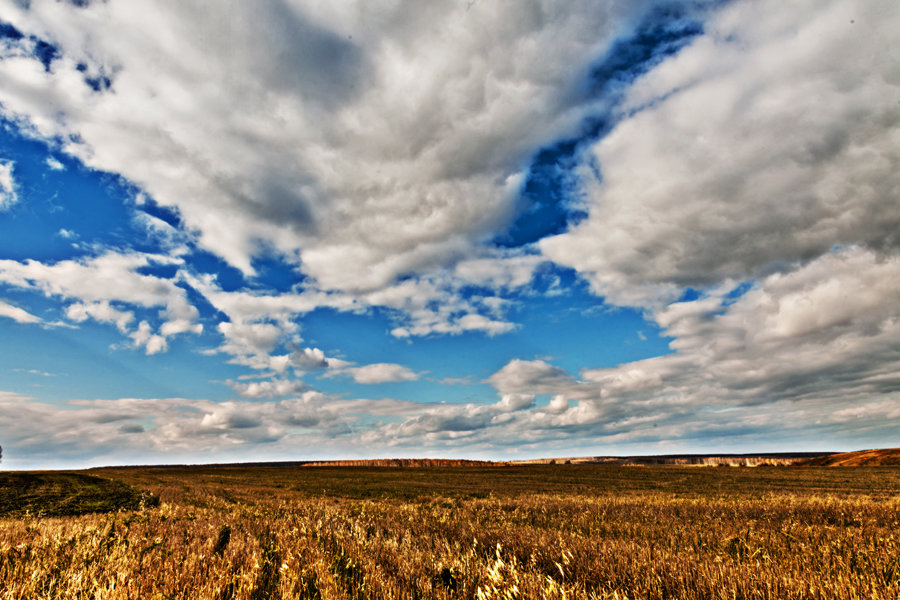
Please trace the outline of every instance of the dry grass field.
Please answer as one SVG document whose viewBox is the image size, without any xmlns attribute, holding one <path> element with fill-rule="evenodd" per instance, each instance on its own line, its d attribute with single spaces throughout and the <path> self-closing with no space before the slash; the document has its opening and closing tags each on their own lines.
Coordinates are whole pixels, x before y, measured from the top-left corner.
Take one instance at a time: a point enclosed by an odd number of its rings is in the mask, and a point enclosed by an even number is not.
<svg viewBox="0 0 900 600">
<path fill-rule="evenodd" d="M 781 467 L 753 468 L 618 467 L 598 465 L 537 465 L 506 467 L 384 468 L 220 467 L 107 469 L 90 473 L 153 493 L 136 509 L 131 505 L 117 511 L 45 517 L 30 510 L 0 517 L 0 599 L 259 600 L 269 598 L 373 599 L 488 598 L 749 599 L 900 599 L 900 468 Z"/>
</svg>

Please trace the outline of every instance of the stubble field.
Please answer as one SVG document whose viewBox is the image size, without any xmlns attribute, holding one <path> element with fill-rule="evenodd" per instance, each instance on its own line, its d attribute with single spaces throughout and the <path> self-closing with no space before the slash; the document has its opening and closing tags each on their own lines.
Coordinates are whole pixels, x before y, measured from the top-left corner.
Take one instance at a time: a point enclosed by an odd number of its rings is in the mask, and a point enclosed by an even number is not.
<svg viewBox="0 0 900 600">
<path fill-rule="evenodd" d="M 415 468 L 203 467 L 94 470 L 90 474 L 115 481 L 111 488 L 122 494 L 121 482 L 153 495 L 136 493 L 119 511 L 76 515 L 72 500 L 46 500 L 48 514 L 58 502 L 69 502 L 68 516 L 46 516 L 32 503 L 26 511 L 8 510 L 0 519 L 0 599 L 83 598 L 210 600 L 285 598 L 509 598 L 729 599 L 746 598 L 900 599 L 900 468 L 822 468 L 806 467 L 746 468 L 614 467 L 594 465 L 538 465 L 505 467 Z M 9 476 L 0 472 L 0 491 Z"/>
</svg>

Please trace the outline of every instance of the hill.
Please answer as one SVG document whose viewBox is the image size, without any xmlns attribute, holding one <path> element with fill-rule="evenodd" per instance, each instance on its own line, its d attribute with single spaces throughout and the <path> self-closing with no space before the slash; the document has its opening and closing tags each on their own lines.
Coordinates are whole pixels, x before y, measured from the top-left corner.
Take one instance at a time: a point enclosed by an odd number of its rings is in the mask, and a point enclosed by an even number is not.
<svg viewBox="0 0 900 600">
<path fill-rule="evenodd" d="M 661 465 L 684 466 L 743 466 L 747 467 L 766 466 L 786 466 L 806 464 L 811 460 L 826 458 L 833 453 L 823 452 L 794 452 L 788 453 L 741 454 L 697 454 L 663 455 L 574 457 L 548 459 L 538 459 L 515 461 L 511 464 L 600 464 L 624 466 L 650 466 Z"/>
<path fill-rule="evenodd" d="M 614 466 L 686 466 L 709 467 L 721 466 L 744 467 L 773 466 L 900 466 L 900 448 L 839 453 L 829 452 L 788 452 L 737 454 L 686 454 L 619 456 L 577 456 L 495 461 L 481 460 L 421 458 L 404 458 L 329 460 L 229 463 L 181 465 L 143 465 L 142 468 L 164 469 L 201 468 L 292 468 L 297 467 L 316 468 L 350 467 L 355 468 L 432 469 L 471 467 L 480 468 L 537 465 L 591 464 Z M 134 466 L 108 466 L 101 469 L 130 469 Z"/>
<path fill-rule="evenodd" d="M 900 466 L 900 448 L 894 448 L 892 449 L 875 449 L 833 454 L 826 456 L 810 459 L 802 464 L 813 466 L 834 466 L 838 467 L 849 466 Z"/>
</svg>

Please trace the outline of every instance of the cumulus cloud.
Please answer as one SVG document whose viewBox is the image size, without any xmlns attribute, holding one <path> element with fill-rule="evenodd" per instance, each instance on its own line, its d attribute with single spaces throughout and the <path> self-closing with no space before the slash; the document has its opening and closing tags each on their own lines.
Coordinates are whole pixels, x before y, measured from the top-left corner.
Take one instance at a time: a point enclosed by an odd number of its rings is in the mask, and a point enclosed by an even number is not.
<svg viewBox="0 0 900 600">
<path fill-rule="evenodd" d="M 796 426 L 811 428 L 845 422 L 841 415 L 868 413 L 855 407 L 877 407 L 883 419 L 896 412 L 900 398 L 900 354 L 895 350 L 900 339 L 900 305 L 896 279 L 900 259 L 881 260 L 871 251 L 855 248 L 833 253 L 796 270 L 767 277 L 735 301 L 724 293 L 668 306 L 657 317 L 672 337 L 675 353 L 607 369 L 587 370 L 581 377 L 601 388 L 604 402 L 616 404 L 635 417 L 664 409 L 669 423 L 683 420 L 682 435 L 689 427 L 700 433 L 726 417 L 734 417 L 734 427 L 743 420 L 759 423 L 762 413 L 803 414 Z"/>
<path fill-rule="evenodd" d="M 391 382 L 414 381 L 418 380 L 421 375 L 402 365 L 391 363 L 375 363 L 357 367 L 349 366 L 338 369 L 332 372 L 332 375 L 346 375 L 352 377 L 355 382 L 362 384 L 375 384 Z"/>
<path fill-rule="evenodd" d="M 289 366 L 302 370 L 341 366 L 338 360 L 326 357 L 318 349 L 301 349 L 286 355 L 280 347 L 299 347 L 302 342 L 300 321 L 305 314 L 322 307 L 364 313 L 374 308 L 388 308 L 394 325 L 391 334 L 401 338 L 439 334 L 453 335 L 465 332 L 482 332 L 490 336 L 512 331 L 517 326 L 502 316 L 509 302 L 498 295 L 528 286 L 540 261 L 509 252 L 488 254 L 473 260 L 484 275 L 477 283 L 485 286 L 479 294 L 462 295 L 461 290 L 473 283 L 450 269 L 441 269 L 424 276 L 395 283 L 378 290 L 356 295 L 338 292 L 326 293 L 312 288 L 290 293 L 272 294 L 242 290 L 224 291 L 212 277 L 199 277 L 185 274 L 183 278 L 229 320 L 217 326 L 226 340 L 217 350 L 235 356 L 235 361 L 255 368 L 282 371 Z"/>
<path fill-rule="evenodd" d="M 826 254 L 836 245 L 857 244 L 892 254 L 900 248 L 900 210 L 895 196 L 900 183 L 900 105 L 896 102 L 900 89 L 892 47 L 893 32 L 900 18 L 897 4 L 807 1 L 791 3 L 734 2 L 711 17 L 702 36 L 633 84 L 621 109 L 624 117 L 611 133 L 592 146 L 585 157 L 593 167 L 582 170 L 582 190 L 589 204 L 589 218 L 571 231 L 540 242 L 546 257 L 576 268 L 590 280 L 597 291 L 617 303 L 646 305 L 674 300 L 684 286 L 705 287 L 729 278 L 755 277 Z"/>
<path fill-rule="evenodd" d="M 313 290 L 296 293 L 270 294 L 242 290 L 226 291 L 221 288 L 212 276 L 198 276 L 184 272 L 183 279 L 227 318 L 216 326 L 225 341 L 214 351 L 232 355 L 234 362 L 259 370 L 271 369 L 280 373 L 289 367 L 303 371 L 326 367 L 332 359 L 327 358 L 322 351 L 316 348 L 301 348 L 302 340 L 298 318 L 320 307 L 330 307 L 342 310 L 352 310 L 358 307 L 353 298 L 340 294 L 328 294 Z"/>
<path fill-rule="evenodd" d="M 422 408 L 422 404 L 386 399 L 373 400 L 336 398 L 311 390 L 288 399 L 217 402 L 182 398 L 125 398 L 110 400 L 74 400 L 59 406 L 22 395 L 0 390 L 0 427 L 4 432 L 4 467 L 25 468 L 38 466 L 69 467 L 125 463 L 196 462 L 205 456 L 228 460 L 249 460 L 278 457 L 285 459 L 326 458 L 358 448 L 359 438 L 353 433 L 361 421 L 361 416 L 403 416 Z"/>
<path fill-rule="evenodd" d="M 780 448 L 788 446 L 822 448 L 823 440 L 846 447 L 889 439 L 900 410 L 900 317 L 900 256 L 887 258 L 861 246 L 836 250 L 810 263 L 770 275 L 735 297 L 732 284 L 712 289 L 698 299 L 668 304 L 653 315 L 673 341 L 671 354 L 601 369 L 588 369 L 575 376 L 545 361 L 514 359 L 487 379 L 501 398 L 494 404 L 442 405 L 424 408 L 420 414 L 366 433 L 369 441 L 414 446 L 423 442 L 459 448 L 461 444 L 484 444 L 495 449 L 504 445 L 534 444 L 537 449 L 588 435 L 600 447 L 636 447 L 646 450 L 667 439 L 669 452 L 686 447 L 759 449 L 761 443 Z M 534 402 L 541 394 L 553 394 L 546 405 Z"/>
<path fill-rule="evenodd" d="M 17 203 L 18 195 L 17 197 L 16 183 L 13 177 L 13 172 L 14 162 L 7 160 L 0 160 L 0 211 L 7 209 L 13 204 Z"/>
<path fill-rule="evenodd" d="M 223 322 L 218 325 L 219 330 L 228 341 L 219 350 L 238 356 L 256 357 L 261 355 L 268 357 L 269 353 L 273 351 L 282 335 L 282 329 L 271 323 L 259 323 Z"/>
<path fill-rule="evenodd" d="M 315 348 L 302 348 L 290 354 L 290 363 L 295 369 L 303 371 L 311 371 L 331 367 L 340 367 L 344 362 L 333 358 L 327 358 L 322 350 Z"/>
<path fill-rule="evenodd" d="M 431 334 L 454 335 L 466 332 L 481 332 L 491 336 L 512 331 L 517 326 L 503 317 L 503 311 L 508 302 L 497 295 L 501 289 L 487 289 L 479 294 L 463 294 L 461 289 L 471 284 L 448 270 L 441 270 L 419 278 L 406 280 L 363 295 L 360 299 L 362 306 L 391 308 L 396 310 L 397 326 L 390 332 L 397 337 L 426 336 Z"/>
<path fill-rule="evenodd" d="M 141 321 L 138 326 L 137 330 L 131 333 L 130 336 L 135 346 L 145 348 L 146 354 L 150 355 L 164 352 L 169 348 L 165 337 L 161 335 L 152 333 L 151 326 L 145 321 Z"/>
<path fill-rule="evenodd" d="M 89 318 L 102 322 L 115 324 L 120 331 L 130 336 L 136 346 L 144 347 L 149 355 L 167 349 L 166 337 L 186 332 L 199 333 L 203 326 L 196 322 L 199 315 L 197 309 L 188 301 L 185 291 L 171 280 L 141 273 L 140 269 L 155 263 L 178 264 L 177 259 L 155 255 L 108 252 L 100 256 L 60 261 L 53 264 L 47 264 L 32 260 L 23 261 L 0 260 L 0 282 L 67 300 L 78 300 L 66 309 L 67 317 L 76 322 L 82 322 Z M 153 332 L 150 322 L 141 321 L 135 331 L 128 328 L 134 320 L 133 312 L 113 307 L 111 302 L 144 308 L 159 308 L 162 324 L 158 333 Z"/>
<path fill-rule="evenodd" d="M 66 311 L 67 318 L 76 322 L 82 322 L 90 318 L 99 322 L 114 323 L 119 330 L 124 333 L 128 331 L 130 323 L 135 320 L 133 313 L 115 308 L 107 301 L 99 301 L 101 302 L 83 303 L 76 303 L 69 306 Z"/>
<path fill-rule="evenodd" d="M 92 167 L 121 174 L 142 187 L 160 204 L 176 208 L 201 245 L 247 273 L 263 239 L 326 289 L 361 291 L 381 288 L 403 275 L 466 258 L 474 245 L 511 219 L 525 164 L 537 146 L 564 135 L 577 134 L 593 103 L 580 92 L 586 69 L 609 45 L 621 28 L 642 12 L 645 3 L 569 6 L 537 1 L 525 4 L 427 5 L 410 1 L 376 8 L 363 3 L 340 9 L 296 3 L 241 6 L 210 12 L 188 4 L 168 5 L 97 3 L 85 7 L 7 3 L 3 14 L 18 30 L 53 43 L 59 55 L 46 66 L 21 47 L 0 63 L 3 109 L 7 117 L 27 120 L 36 136 L 68 140 L 62 148 Z"/>
<path fill-rule="evenodd" d="M 275 379 L 271 380 L 252 381 L 246 383 L 229 381 L 228 383 L 240 396 L 248 398 L 266 398 L 279 397 L 298 394 L 308 389 L 308 387 L 304 382 L 297 380 Z"/>
<path fill-rule="evenodd" d="M 564 370 L 549 364 L 541 360 L 527 361 L 518 359 L 514 359 L 490 377 L 487 381 L 502 393 L 529 393 L 534 394 L 545 393 L 549 390 L 557 389 L 560 385 L 568 382 L 569 377 Z"/>
</svg>

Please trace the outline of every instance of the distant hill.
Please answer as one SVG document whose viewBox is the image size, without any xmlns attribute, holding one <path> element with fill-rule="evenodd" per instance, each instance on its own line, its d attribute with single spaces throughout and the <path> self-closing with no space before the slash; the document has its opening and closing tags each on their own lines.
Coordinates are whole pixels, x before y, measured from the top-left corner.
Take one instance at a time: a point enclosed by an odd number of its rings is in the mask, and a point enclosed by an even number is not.
<svg viewBox="0 0 900 600">
<path fill-rule="evenodd" d="M 720 466 L 743 467 L 776 466 L 900 466 L 900 448 L 867 450 L 843 453 L 823 452 L 757 453 L 749 454 L 697 454 L 618 456 L 583 456 L 500 461 L 454 459 L 410 458 L 262 462 L 179 465 L 144 465 L 143 468 L 183 468 L 187 467 L 208 468 L 286 467 L 332 468 L 337 467 L 356 467 L 432 469 L 468 467 L 496 467 L 530 465 L 598 464 L 635 467 L 661 465 L 684 466 Z M 109 466 L 98 469 L 122 469 L 135 468 L 129 466 Z"/>
<path fill-rule="evenodd" d="M 317 460 L 303 461 L 245 462 L 240 463 L 172 464 L 144 465 L 113 465 L 93 468 L 93 470 L 109 470 L 143 468 L 162 469 L 173 469 L 196 468 L 208 469 L 251 468 L 269 468 L 314 467 L 322 468 L 341 467 L 413 468 L 485 467 L 506 466 L 512 463 L 506 462 L 458 459 L 410 458 L 392 458 L 388 459 Z"/>
<path fill-rule="evenodd" d="M 664 465 L 687 466 L 784 466 L 806 464 L 810 461 L 831 456 L 830 452 L 796 452 L 792 453 L 723 454 L 691 454 L 669 455 L 613 456 L 590 456 L 512 461 L 512 464 L 603 464 L 623 466 L 641 466 Z"/>
<path fill-rule="evenodd" d="M 306 462 L 302 466 L 311 467 L 377 467 L 400 468 L 436 468 L 459 467 L 479 467 L 498 466 L 507 463 L 500 463 L 489 461 L 454 459 L 360 459 L 358 460 L 331 460 Z"/>
<path fill-rule="evenodd" d="M 875 449 L 833 454 L 826 456 L 810 459 L 802 464 L 817 466 L 900 466 L 900 448 L 894 448 L 892 449 Z"/>
</svg>

